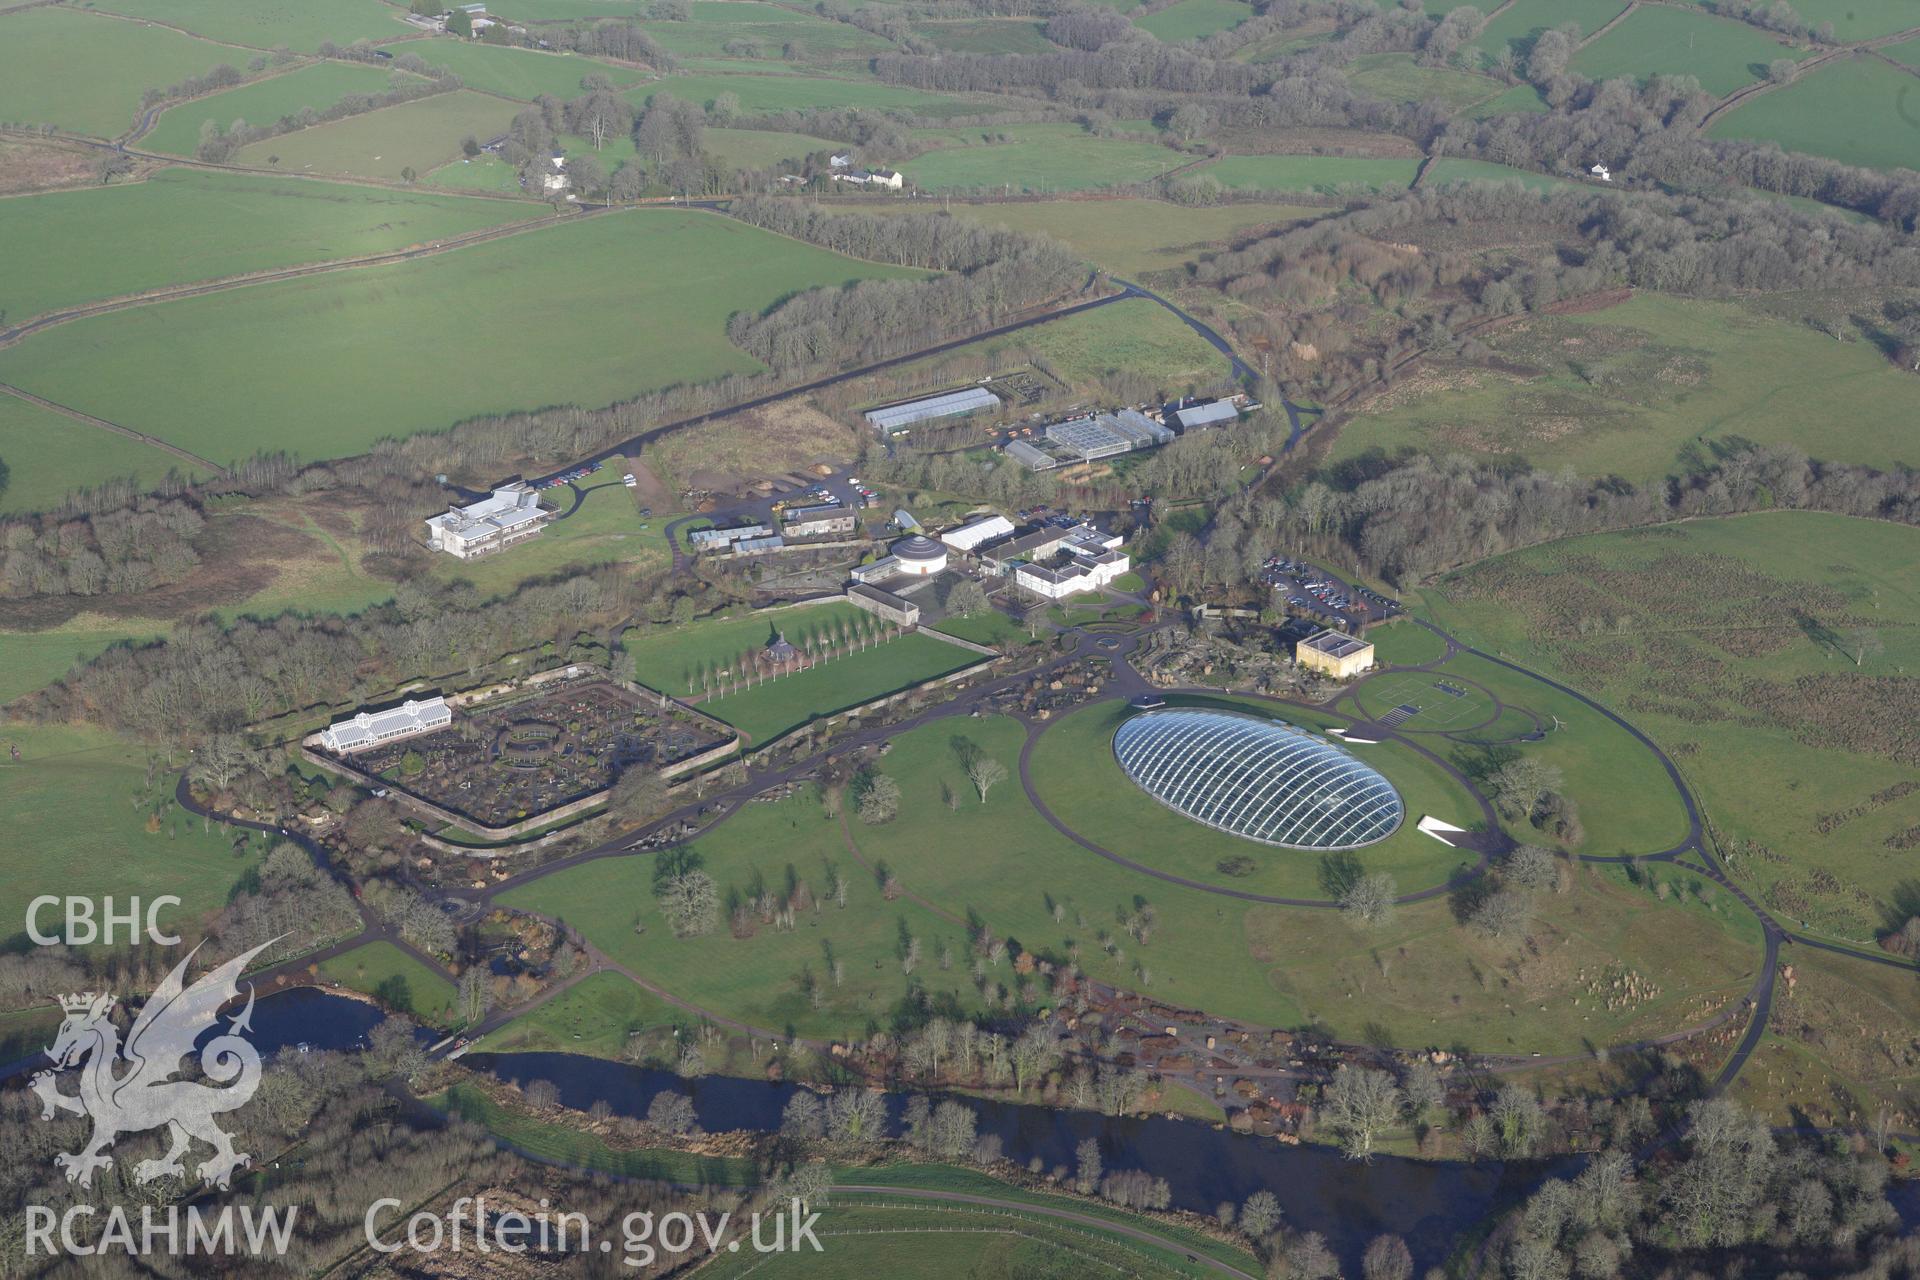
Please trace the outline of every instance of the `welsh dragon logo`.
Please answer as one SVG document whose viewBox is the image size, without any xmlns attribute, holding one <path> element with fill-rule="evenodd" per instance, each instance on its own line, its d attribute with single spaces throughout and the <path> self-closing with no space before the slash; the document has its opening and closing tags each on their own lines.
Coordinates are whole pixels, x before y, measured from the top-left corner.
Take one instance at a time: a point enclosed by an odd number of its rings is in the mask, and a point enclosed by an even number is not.
<svg viewBox="0 0 1920 1280">
<path fill-rule="evenodd" d="M 124 1046 L 110 1016 L 117 1000 L 110 994 L 85 993 L 60 998 L 66 1017 L 47 1053 L 57 1067 L 34 1075 L 30 1086 L 43 1103 L 43 1120 L 65 1111 L 93 1118 L 92 1139 L 77 1153 L 59 1153 L 54 1159 L 69 1181 L 89 1187 L 94 1170 L 112 1167 L 113 1157 L 104 1152 L 122 1135 L 168 1127 L 172 1144 L 163 1158 L 143 1160 L 135 1167 L 135 1181 L 143 1184 L 168 1175 L 184 1176 L 183 1158 L 196 1138 L 215 1150 L 196 1170 L 205 1183 L 223 1188 L 251 1156 L 238 1152 L 213 1117 L 243 1106 L 254 1094 L 262 1074 L 259 1053 L 241 1034 L 249 1030 L 255 995 L 249 983 L 245 1008 L 198 1051 L 201 1070 L 212 1084 L 174 1079 L 204 1033 L 215 1028 L 220 1008 L 238 996 L 238 980 L 245 967 L 271 941 L 237 956 L 186 988 L 183 976 L 198 947 L 188 954 L 156 988 L 132 1024 Z M 80 1066 L 78 1095 L 59 1093 L 56 1072 Z"/>
</svg>

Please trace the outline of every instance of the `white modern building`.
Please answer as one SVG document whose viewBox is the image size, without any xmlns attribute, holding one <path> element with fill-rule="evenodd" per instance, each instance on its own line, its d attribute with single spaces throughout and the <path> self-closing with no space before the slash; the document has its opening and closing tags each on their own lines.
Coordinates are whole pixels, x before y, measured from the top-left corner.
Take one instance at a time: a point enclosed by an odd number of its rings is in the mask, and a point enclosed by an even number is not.
<svg viewBox="0 0 1920 1280">
<path fill-rule="evenodd" d="M 987 547 L 979 553 L 982 563 L 992 572 L 1003 575 L 1010 574 L 1017 564 L 1043 562 L 1065 550 L 1093 555 L 1118 549 L 1123 540 L 1119 535 L 1107 533 L 1093 526 L 1083 523 L 1066 527 L 1050 525 L 1018 538 L 1006 539 Z"/>
<path fill-rule="evenodd" d="M 1004 515 L 994 514 L 973 520 L 940 534 L 940 541 L 955 551 L 969 552 L 987 543 L 1010 536 L 1015 532 L 1015 525 Z"/>
<path fill-rule="evenodd" d="M 895 542 L 890 549 L 890 558 L 897 562 L 897 572 L 903 576 L 931 577 L 945 571 L 948 563 L 947 547 L 919 534 Z"/>
<path fill-rule="evenodd" d="M 1020 563 L 1014 566 L 1012 577 L 1016 587 L 1050 599 L 1058 599 L 1075 594 L 1103 589 L 1130 569 L 1130 558 L 1125 552 L 1111 549 L 1096 549 L 1088 544 L 1069 543 L 1063 548 L 1058 562 L 1050 564 Z"/>
<path fill-rule="evenodd" d="M 320 734 L 321 743 L 330 753 L 346 755 L 397 740 L 433 732 L 448 727 L 452 719 L 451 711 L 442 696 L 422 700 L 407 699 L 401 706 L 380 711 L 359 713 L 348 719 L 332 724 Z"/>
<path fill-rule="evenodd" d="M 537 534 L 556 513 L 540 506 L 537 492 L 517 483 L 495 489 L 490 497 L 466 507 L 454 507 L 425 521 L 429 546 L 465 560 L 492 553 Z"/>
</svg>

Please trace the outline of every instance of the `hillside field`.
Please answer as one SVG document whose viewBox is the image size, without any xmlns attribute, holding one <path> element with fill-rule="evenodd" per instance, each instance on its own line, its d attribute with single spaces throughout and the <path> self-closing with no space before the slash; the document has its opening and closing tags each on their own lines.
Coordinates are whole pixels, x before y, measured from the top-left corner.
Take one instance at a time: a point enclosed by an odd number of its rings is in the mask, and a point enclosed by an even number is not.
<svg viewBox="0 0 1920 1280">
<path fill-rule="evenodd" d="M 625 86 L 641 78 L 639 71 L 577 55 L 492 45 L 452 38 L 410 42 L 405 51 L 417 54 L 428 64 L 453 70 L 467 87 L 529 101 L 545 93 L 566 101 L 582 94 L 581 80 L 591 75 L 604 76 L 616 86 Z"/>
<path fill-rule="evenodd" d="M 122 15 L 172 24 L 210 39 L 262 50 L 284 47 L 309 53 L 327 40 L 344 46 L 363 39 L 379 42 L 403 36 L 414 30 L 400 22 L 400 11 L 374 0 L 328 0 L 324 3 L 302 3 L 298 0 L 111 0 L 99 7 Z"/>
<path fill-rule="evenodd" d="M 1920 561 L 1920 530 L 1826 514 L 1777 512 L 1573 539 L 1500 557 L 1456 574 L 1425 594 L 1434 619 L 1465 639 L 1573 683 L 1636 722 L 1666 748 L 1698 793 L 1721 855 L 1769 909 L 1798 926 L 1866 942 L 1912 909 L 1895 906 L 1911 886 L 1911 848 L 1920 841 L 1919 749 L 1913 735 L 1920 707 L 1920 595 L 1910 568 Z"/>
<path fill-rule="evenodd" d="M 1776 59 L 1801 57 L 1801 53 L 1752 25 L 1661 5 L 1644 5 L 1603 36 L 1581 48 L 1572 61 L 1572 70 L 1595 79 L 1629 78 L 1639 82 L 1655 74 L 1693 75 L 1708 92 L 1722 96 L 1765 76 L 1767 66 Z"/>
<path fill-rule="evenodd" d="M 503 133 L 519 105 L 465 89 L 439 94 L 248 144 L 235 154 L 235 162 L 292 172 L 398 180 L 409 170 L 421 175 L 458 154 L 466 137 L 484 140 Z"/>
<path fill-rule="evenodd" d="M 70 491 L 131 475 L 147 485 L 157 485 L 173 468 L 190 475 L 194 469 L 180 458 L 147 444 L 84 424 L 9 395 L 0 395 L 0 462 L 7 470 L 6 485 L 0 489 L 0 515 L 53 508 Z"/>
<path fill-rule="evenodd" d="M 926 190 L 959 190 L 1072 191 L 1144 182 L 1181 165 L 1187 158 L 1155 142 L 1094 137 L 1074 125 L 1017 125 L 988 132 L 1008 135 L 1010 141 L 950 145 L 922 154 L 900 167 L 912 183 Z"/>
<path fill-rule="evenodd" d="M 1713 138 L 1742 138 L 1775 143 L 1786 149 L 1823 155 L 1847 164 L 1881 168 L 1913 168 L 1920 163 L 1920 111 L 1908 105 L 1920 101 L 1920 83 L 1915 76 L 1869 56 L 1840 59 L 1820 67 L 1786 87 L 1759 94 L 1713 122 L 1708 131 Z M 1873 127 L 1861 127 L 1869 119 Z"/>
<path fill-rule="evenodd" d="M 171 286 L 306 263 L 385 253 L 477 230 L 546 215 L 545 206 L 281 178 L 183 169 L 163 169 L 146 181 L 42 194 L 31 199 L 0 201 L 0 237 L 16 254 L 0 281 L 0 309 L 16 322 L 49 310 Z M 103 243 L 117 246 L 113 254 L 97 252 Z"/>
<path fill-rule="evenodd" d="M 306 109 L 323 110 L 352 94 L 376 95 L 387 91 L 393 78 L 419 85 L 426 82 L 418 77 L 363 63 L 324 61 L 311 63 L 228 90 L 174 105 L 161 113 L 154 128 L 140 140 L 141 148 L 184 157 L 193 157 L 203 124 L 210 121 L 225 131 L 239 119 L 253 125 L 268 125 Z"/>
<path fill-rule="evenodd" d="M 1417 170 L 1418 162 L 1412 159 L 1276 155 L 1229 156 L 1202 167 L 1198 172 L 1214 178 L 1227 187 L 1239 190 L 1299 191 L 1332 194 L 1348 188 L 1387 190 L 1409 186 Z"/>
<path fill-rule="evenodd" d="M 0 121 L 52 126 L 108 139 L 131 129 L 146 89 L 159 88 L 202 74 L 223 63 L 245 65 L 245 54 L 162 27 L 86 13 L 61 5 L 0 14 Z M 87 74 L 75 74 L 75 68 L 85 66 Z"/>
<path fill-rule="evenodd" d="M 57 401 L 151 433 L 217 461 L 244 456 L 262 448 L 287 448 L 308 459 L 358 452 L 380 437 L 440 429 L 467 416 L 560 403 L 602 405 L 650 389 L 757 367 L 725 338 L 725 318 L 738 308 L 762 309 L 796 289 L 906 272 L 859 262 L 708 214 L 670 210 L 635 210 L 595 216 L 429 258 L 170 302 L 67 324 L 0 352 L 0 376 Z M 112 378 L 103 378 L 95 354 L 105 346 L 116 352 Z"/>
<path fill-rule="evenodd" d="M 1169 43 L 1198 39 L 1235 27 L 1253 15 L 1253 7 L 1242 0 L 1178 0 L 1174 4 L 1136 21 L 1134 25 Z"/>
<path fill-rule="evenodd" d="M 1374 401 L 1340 433 L 1333 457 L 1353 457 L 1371 448 L 1437 450 L 1490 457 L 1521 456 L 1541 467 L 1570 466 L 1587 475 L 1617 474 L 1645 483 L 1681 469 L 1687 457 L 1733 436 L 1762 443 L 1794 443 L 1818 457 L 1885 467 L 1911 456 L 1899 443 L 1920 406 L 1920 381 L 1898 371 L 1867 341 L 1838 342 L 1810 327 L 1737 304 L 1641 294 L 1618 306 L 1573 316 L 1537 318 L 1494 337 L 1489 344 L 1512 372 L 1471 366 L 1424 371 Z"/>
</svg>

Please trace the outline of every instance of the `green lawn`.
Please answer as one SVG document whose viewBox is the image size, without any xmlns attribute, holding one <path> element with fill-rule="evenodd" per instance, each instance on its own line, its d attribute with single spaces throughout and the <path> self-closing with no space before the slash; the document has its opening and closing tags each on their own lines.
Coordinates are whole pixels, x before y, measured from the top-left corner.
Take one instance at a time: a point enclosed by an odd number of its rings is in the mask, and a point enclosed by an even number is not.
<svg viewBox="0 0 1920 1280">
<path fill-rule="evenodd" d="M 400 21 L 400 11 L 374 0 L 327 0 L 323 3 L 303 3 L 298 0 L 108 0 L 99 7 L 113 12 L 173 24 L 211 39 L 262 49 L 288 48 L 310 52 L 327 40 L 344 46 L 362 39 L 382 41 L 413 31 Z"/>
<path fill-rule="evenodd" d="M 1869 56 L 1840 59 L 1814 70 L 1787 87 L 1760 94 L 1714 122 L 1708 132 L 1715 138 L 1742 138 L 1775 143 L 1788 150 L 1823 155 L 1847 164 L 1884 168 L 1920 168 L 1920 112 L 1906 106 L 1917 90 L 1914 76 Z"/>
<path fill-rule="evenodd" d="M 632 628 L 625 633 L 622 643 L 634 661 L 635 680 L 676 697 L 696 696 L 702 691 L 701 674 L 712 674 L 715 669 L 765 645 L 774 631 L 786 634 L 791 643 L 804 647 L 807 641 L 834 638 L 838 628 L 869 616 L 841 601 L 764 614 L 704 620 L 687 626 L 659 625 Z"/>
<path fill-rule="evenodd" d="M 1637 483 L 1653 483 L 1690 467 L 1689 457 L 1731 438 L 1798 445 L 1819 458 L 1889 467 L 1912 457 L 1902 443 L 1920 406 L 1920 383 L 1898 371 L 1867 341 L 1836 342 L 1805 324 L 1789 322 L 1740 305 L 1642 294 L 1619 306 L 1572 317 L 1531 321 L 1492 340 L 1502 359 L 1535 372 L 1524 377 L 1482 368 L 1447 372 L 1447 388 L 1394 396 L 1385 409 L 1365 414 L 1343 429 L 1332 450 L 1335 459 L 1355 456 L 1369 448 L 1435 450 L 1491 457 L 1521 456 L 1541 467 L 1571 466 L 1585 475 L 1619 474 Z"/>
<path fill-rule="evenodd" d="M 1547 30 L 1573 24 L 1578 26 L 1583 36 L 1591 36 L 1625 9 L 1627 0 L 1514 0 L 1511 4 L 1488 22 L 1470 47 L 1484 55 L 1484 62 L 1490 66 L 1501 48 L 1510 46 L 1521 61 L 1537 37 Z"/>
<path fill-rule="evenodd" d="M 1533 190 L 1547 191 L 1588 185 L 1577 180 L 1558 177 L 1490 162 L 1456 157 L 1442 157 L 1429 167 L 1423 186 L 1439 186 L 1459 181 L 1514 182 Z"/>
<path fill-rule="evenodd" d="M 659 91 L 705 108 L 721 93 L 733 93 L 747 112 L 773 112 L 821 107 L 863 107 L 878 110 L 899 109 L 936 115 L 977 108 L 966 100 L 873 81 L 784 74 L 682 74 L 652 81 L 626 93 L 629 100 L 639 105 Z"/>
<path fill-rule="evenodd" d="M 1796 50 L 1753 26 L 1667 6 L 1645 5 L 1597 40 L 1583 47 L 1573 59 L 1572 70 L 1598 80 L 1622 77 L 1639 81 L 1656 74 L 1691 75 L 1711 94 L 1723 95 L 1765 76 L 1765 68 L 1774 60 L 1801 56 Z"/>
<path fill-rule="evenodd" d="M 400 191 L 319 183 L 297 179 L 166 168 L 144 182 L 42 194 L 32 198 L 0 201 L 0 239 L 18 254 L 0 280 L 0 308 L 14 321 L 61 307 L 197 281 L 300 264 L 389 252 L 497 225 L 545 215 L 545 207 L 469 199 L 420 191 Z M 98 252 L 105 243 L 116 247 L 113 253 Z"/>
<path fill-rule="evenodd" d="M 1417 159 L 1266 155 L 1262 156 L 1228 156 L 1199 170 L 1234 190 L 1307 191 L 1333 195 L 1345 189 L 1389 190 L 1409 186 L 1418 168 Z"/>
<path fill-rule="evenodd" d="M 401 949 L 386 941 L 376 941 L 353 949 L 319 964 L 320 977 L 377 997 L 427 1025 L 446 1028 L 458 1020 L 458 995 L 452 983 Z"/>
<path fill-rule="evenodd" d="M 659 999 L 617 972 L 602 972 L 591 975 L 563 993 L 545 1001 L 477 1042 L 476 1051 L 494 1053 L 535 1052 L 567 1052 L 619 1059 L 634 1033 L 663 1024 L 692 1025 L 692 1015 Z"/>
<path fill-rule="evenodd" d="M 981 655 L 918 633 L 908 633 L 847 656 L 829 660 L 811 668 L 703 702 L 702 709 L 742 730 L 756 742 L 764 742 L 808 721 L 983 661 Z"/>
<path fill-rule="evenodd" d="M 1148 199 L 1042 201 L 954 207 L 951 214 L 984 224 L 1051 235 L 1091 261 L 1129 278 L 1180 266 L 1207 251 L 1302 219 L 1323 215 L 1325 210 L 1284 204 L 1240 203 L 1194 208 Z"/>
<path fill-rule="evenodd" d="M 404 48 L 434 66 L 451 70 L 469 87 L 527 101 L 546 93 L 564 100 L 577 97 L 583 92 L 580 81 L 591 75 L 603 76 L 619 87 L 640 79 L 639 71 L 577 55 L 492 45 L 453 38 L 411 42 Z"/>
<path fill-rule="evenodd" d="M 947 146 L 920 155 L 901 167 L 908 180 L 926 190 L 1011 190 L 1025 192 L 1071 191 L 1144 182 L 1181 165 L 1187 158 L 1155 142 L 1098 138 L 1073 125 L 1018 125 L 983 132 L 1010 137 L 1011 141 Z M 970 131 L 975 139 L 984 131 Z"/>
<path fill-rule="evenodd" d="M 997 610 L 990 611 L 970 618 L 950 617 L 934 625 L 936 629 L 958 638 L 985 645 L 1022 644 L 1029 640 L 1028 632 L 1022 625 Z"/>
<path fill-rule="evenodd" d="M 965 921 L 973 916 L 1012 949 L 1060 962 L 1075 958 L 1090 978 L 1263 1025 L 1294 1026 L 1315 1018 L 1341 1039 L 1547 1052 L 1685 1025 L 1698 1019 L 1698 997 L 1744 990 L 1761 952 L 1730 896 L 1684 908 L 1601 876 L 1577 879 L 1572 893 L 1542 898 L 1535 957 L 1455 926 L 1445 900 L 1405 909 L 1381 931 L 1358 931 L 1333 912 L 1254 905 L 1145 877 L 1084 850 L 1046 825 L 1011 778 L 980 802 L 963 773 L 953 738 L 1013 769 L 1026 731 L 1010 718 L 941 721 L 897 736 L 880 766 L 903 789 L 899 817 L 879 827 L 848 820 L 858 859 L 810 790 L 776 803 L 744 805 L 695 844 L 724 897 L 803 880 L 822 896 L 831 865 L 848 879 L 848 906 L 800 911 L 794 928 L 674 939 L 653 899 L 651 857 L 601 859 L 508 893 L 509 904 L 562 917 L 614 957 L 696 1005 L 766 1028 L 823 1036 L 863 1035 L 909 988 L 900 960 L 903 930 L 922 944 L 913 982 L 977 1008 Z M 1050 799 L 1071 785 L 1087 810 L 1105 807 L 1176 824 L 1171 850 L 1160 827 L 1108 821 L 1117 850 L 1146 860 L 1189 858 L 1187 832 L 1213 835 L 1129 789 L 1116 769 L 1087 795 L 1090 761 L 1066 760 L 1048 742 L 1072 717 L 1048 730 L 1034 756 L 1035 774 Z M 1649 1005 L 1610 1010 L 1582 997 L 1615 965 L 1632 965 L 1657 978 L 1663 993 Z M 1151 905 L 1155 926 L 1142 943 L 1115 922 Z M 984 967 L 988 983 L 1017 986 L 1022 980 L 1011 959 Z M 1236 852 L 1269 859 L 1286 852 L 1221 836 Z M 902 894 L 889 903 L 878 888 L 881 870 L 895 877 Z M 1096 761 L 1112 759 L 1103 742 L 1091 742 Z M 818 1008 L 806 994 L 809 979 L 820 983 Z M 833 959 L 841 964 L 842 984 L 831 983 Z"/>
<path fill-rule="evenodd" d="M 1920 596 L 1911 567 L 1920 561 L 1920 530 L 1823 514 L 1782 512 L 1570 540 L 1492 560 L 1448 579 L 1426 598 L 1437 619 L 1451 630 L 1574 683 L 1613 706 L 1664 745 L 1697 791 L 1708 819 L 1724 833 L 1733 868 L 1779 916 L 1862 941 L 1900 912 L 1888 905 L 1911 880 L 1910 856 L 1896 845 L 1903 832 L 1920 830 L 1920 793 L 1873 798 L 1915 778 L 1910 734 L 1920 658 Z M 1858 667 L 1855 635 L 1871 635 L 1873 644 Z M 1613 783 L 1630 796 L 1642 785 Z"/>
<path fill-rule="evenodd" d="M 1179 0 L 1175 4 L 1136 21 L 1135 25 L 1164 41 L 1175 42 L 1198 39 L 1235 27 L 1253 15 L 1253 6 L 1243 0 Z"/>
<path fill-rule="evenodd" d="M 308 458 L 359 452 L 381 437 L 440 429 L 467 416 L 566 402 L 598 406 L 671 383 L 700 381 L 756 366 L 724 337 L 725 318 L 739 307 L 757 310 L 806 287 L 909 272 L 857 262 L 716 216 L 677 210 L 637 210 L 597 216 L 408 263 L 326 275 L 163 304 L 67 324 L 0 353 L 0 375 L 49 398 L 152 433 L 213 459 L 232 459 L 262 448 L 284 448 Z M 114 350 L 113 376 L 103 378 L 97 352 Z"/>
<path fill-rule="evenodd" d="M 24 934 L 27 903 L 40 895 L 151 899 L 169 893 L 183 899 L 180 908 L 161 911 L 159 923 L 184 937 L 198 934 L 198 921 L 226 904 L 230 892 L 253 868 L 264 846 L 247 838 L 235 852 L 236 833 L 216 824 L 210 829 L 173 803 L 174 775 L 162 768 L 148 786 L 146 749 L 98 729 L 0 722 L 0 744 L 17 744 L 23 756 L 17 764 L 0 745 L 0 790 L 5 794 L 8 831 L 0 891 L 0 935 L 10 941 Z M 58 932 L 59 923 L 50 916 L 42 921 L 42 930 Z"/>
<path fill-rule="evenodd" d="M 41 688 L 65 676 L 76 663 L 90 660 L 119 640 L 152 638 L 159 633 L 156 627 L 135 623 L 121 628 L 103 624 L 96 626 L 73 626 L 34 632 L 0 632 L 0 705 Z"/>
<path fill-rule="evenodd" d="M 1376 626 L 1368 630 L 1365 638 L 1375 646 L 1376 662 L 1383 666 L 1416 666 L 1437 660 L 1445 653 L 1445 642 L 1433 633 L 1407 620 L 1401 620 L 1390 625 Z"/>
<path fill-rule="evenodd" d="M 186 157 L 194 156 L 203 123 L 211 120 L 224 131 L 239 119 L 253 125 L 269 125 L 309 107 L 321 111 L 352 94 L 375 95 L 385 92 L 395 79 L 414 84 L 425 83 L 418 77 L 363 63 L 324 61 L 309 64 L 226 91 L 173 106 L 161 113 L 154 129 L 140 140 L 141 148 Z"/>
<path fill-rule="evenodd" d="M 518 109 L 517 104 L 468 90 L 443 93 L 249 144 L 233 157 L 239 163 L 275 168 L 292 173 L 401 179 L 408 168 L 421 175 L 456 156 L 467 137 L 484 140 L 503 132 Z"/>
<path fill-rule="evenodd" d="M 1355 60 L 1347 74 L 1355 86 L 1377 97 L 1405 103 L 1438 102 L 1450 110 L 1456 111 L 1491 98 L 1505 90 L 1506 86 L 1492 78 L 1447 67 L 1431 67 L 1418 64 L 1410 53 L 1369 54 Z"/>
<path fill-rule="evenodd" d="M 0 463 L 10 472 L 7 484 L 0 492 L 0 515 L 55 508 L 69 491 L 132 474 L 147 486 L 156 485 L 172 468 L 188 474 L 193 469 L 181 459 L 140 442 L 80 423 L 8 395 L 0 395 Z"/>
<path fill-rule="evenodd" d="M 1324 883 L 1323 854 L 1274 847 L 1211 829 L 1164 806 L 1133 783 L 1114 760 L 1111 738 L 1129 713 L 1124 703 L 1112 702 L 1073 713 L 1046 730 L 1031 756 L 1032 771 L 1040 797 L 1061 820 L 1091 841 L 1164 871 L 1213 885 L 1275 896 L 1321 899 L 1331 896 Z M 1361 760 L 1385 774 L 1400 792 L 1408 816 L 1401 830 L 1352 856 L 1367 870 L 1392 873 L 1404 894 L 1441 883 L 1464 861 L 1461 853 L 1412 829 L 1419 818 L 1429 814 L 1467 828 L 1480 819 L 1478 806 L 1430 760 L 1402 746 L 1391 743 L 1352 749 Z M 1236 701 L 1221 704 L 1282 720 L 1313 732 L 1345 721 L 1291 708 Z M 1250 858 L 1255 865 L 1242 875 L 1223 871 L 1220 865 L 1236 858 Z"/>
<path fill-rule="evenodd" d="M 51 124 L 80 133 L 109 138 L 126 132 L 133 124 L 146 88 L 162 88 L 226 63 L 244 67 L 248 55 L 164 28 L 84 13 L 65 5 L 12 12 L 4 15 L 4 38 L 0 38 L 0 120 L 20 124 Z"/>
</svg>

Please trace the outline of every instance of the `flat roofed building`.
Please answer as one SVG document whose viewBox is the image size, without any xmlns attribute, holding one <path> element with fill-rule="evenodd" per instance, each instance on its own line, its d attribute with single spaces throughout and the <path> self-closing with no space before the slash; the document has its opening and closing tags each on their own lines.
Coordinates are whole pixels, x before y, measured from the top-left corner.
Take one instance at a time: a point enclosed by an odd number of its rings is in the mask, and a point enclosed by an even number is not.
<svg viewBox="0 0 1920 1280">
<path fill-rule="evenodd" d="M 1051 424 L 1046 429 L 1046 437 L 1051 442 L 1087 461 L 1091 461 L 1131 451 L 1134 445 L 1125 435 L 1104 425 L 1099 418 L 1087 417 Z"/>
<path fill-rule="evenodd" d="M 703 529 L 693 531 L 687 535 L 688 542 L 697 550 L 721 549 L 739 541 L 766 537 L 772 533 L 771 527 L 763 524 L 754 524 L 722 529 Z"/>
<path fill-rule="evenodd" d="M 1051 565 L 1023 563 L 1014 566 L 1013 577 L 1016 586 L 1050 599 L 1057 599 L 1083 592 L 1103 589 L 1130 569 L 1130 558 L 1126 553 L 1115 550 L 1095 550 L 1068 543 L 1067 553 L 1070 557 L 1065 564 Z"/>
<path fill-rule="evenodd" d="M 869 564 L 857 566 L 849 573 L 855 583 L 874 583 L 883 582 L 900 575 L 902 571 L 900 561 L 892 555 L 887 555 Z"/>
<path fill-rule="evenodd" d="M 982 545 L 1014 534 L 1015 527 L 1011 520 L 1001 514 L 992 514 L 969 522 L 940 534 L 940 540 L 952 549 L 963 552 L 969 552 Z"/>
<path fill-rule="evenodd" d="M 332 753 L 346 755 L 399 739 L 437 731 L 451 725 L 451 711 L 442 696 L 422 700 L 409 699 L 398 707 L 372 712 L 361 712 L 350 718 L 332 724 L 320 734 L 321 744 Z"/>
<path fill-rule="evenodd" d="M 740 540 L 733 544 L 733 556 L 742 557 L 777 551 L 786 545 L 784 537 L 778 535 L 767 536 Z"/>
<path fill-rule="evenodd" d="M 1176 432 L 1135 409 L 1123 409 L 1111 415 L 1102 415 L 1100 419 L 1102 424 L 1132 441 L 1136 449 L 1150 448 L 1169 443 L 1176 438 Z"/>
<path fill-rule="evenodd" d="M 534 536 L 556 513 L 539 505 L 538 492 L 519 484 L 496 488 L 490 497 L 465 507 L 456 507 L 426 520 L 429 546 L 463 559 L 478 558 Z"/>
<path fill-rule="evenodd" d="M 789 508 L 783 515 L 783 533 L 789 537 L 813 537 L 851 533 L 857 527 L 859 516 L 853 508 L 836 504 Z"/>
<path fill-rule="evenodd" d="M 1065 548 L 1094 553 L 1115 549 L 1124 541 L 1119 535 L 1108 533 L 1088 524 L 1083 523 L 1065 527 L 1049 525 L 1028 534 L 994 543 L 980 552 L 981 559 L 991 571 L 1002 574 L 1009 573 L 1015 563 L 1041 561 Z"/>
<path fill-rule="evenodd" d="M 982 387 L 973 387 L 900 403 L 867 411 L 864 415 L 869 423 L 884 435 L 895 434 L 919 422 L 983 412 L 997 411 L 1002 403 L 996 395 Z"/>
<path fill-rule="evenodd" d="M 847 589 L 846 597 L 852 605 L 902 627 L 917 626 L 921 614 L 918 605 L 899 596 L 871 585 L 857 583 Z"/>
<path fill-rule="evenodd" d="M 1190 406 L 1175 411 L 1173 415 L 1183 431 L 1215 426 L 1236 420 L 1239 415 L 1239 408 L 1231 400 L 1217 400 L 1209 403 Z"/>
<path fill-rule="evenodd" d="M 1295 651 L 1296 661 L 1304 667 L 1341 679 L 1346 679 L 1371 667 L 1374 661 L 1374 647 L 1371 643 L 1332 629 L 1324 629 L 1299 642 Z"/>
</svg>

